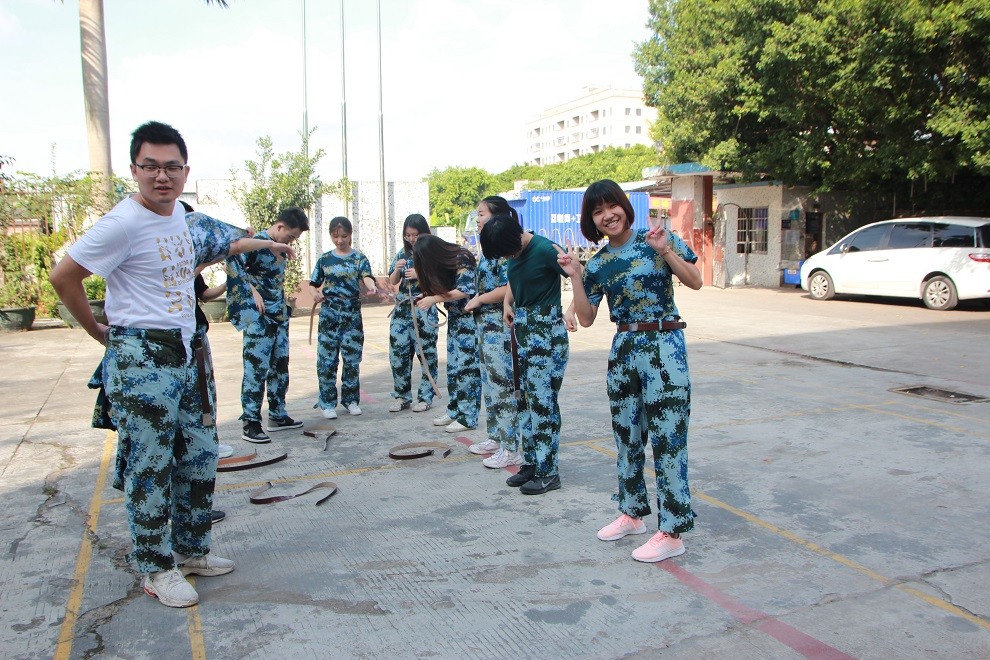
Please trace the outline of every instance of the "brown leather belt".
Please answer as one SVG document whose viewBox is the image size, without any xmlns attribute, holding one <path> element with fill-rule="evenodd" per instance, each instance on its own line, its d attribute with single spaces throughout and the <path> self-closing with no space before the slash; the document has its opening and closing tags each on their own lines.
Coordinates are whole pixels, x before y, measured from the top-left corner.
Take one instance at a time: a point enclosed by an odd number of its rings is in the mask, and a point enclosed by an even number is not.
<svg viewBox="0 0 990 660">
<path fill-rule="evenodd" d="M 330 438 L 336 434 L 336 429 L 329 427 L 320 427 L 304 431 L 302 435 L 318 439 L 323 439 L 324 441 L 323 451 L 327 450 L 329 444 Z"/>
<path fill-rule="evenodd" d="M 273 464 L 281 461 L 287 459 L 287 451 L 262 460 L 255 460 L 257 457 L 257 450 L 250 454 L 235 456 L 219 459 L 217 469 L 218 472 L 240 471 Z"/>
<path fill-rule="evenodd" d="M 389 457 L 393 459 L 400 460 L 416 459 L 432 455 L 438 450 L 444 450 L 441 457 L 445 458 L 452 452 L 452 448 L 440 442 L 421 442 L 417 443 L 410 443 L 396 446 L 389 450 Z M 408 450 L 419 450 L 409 453 L 407 453 Z"/>
<path fill-rule="evenodd" d="M 618 332 L 635 331 L 665 331 L 676 330 L 686 328 L 687 324 L 683 321 L 664 321 L 660 322 L 633 323 L 629 324 L 617 324 L 616 328 Z"/>
<path fill-rule="evenodd" d="M 520 367 L 518 344 L 514 324 L 510 328 L 510 349 L 512 362 L 513 382 L 513 395 L 519 412 L 524 412 L 526 409 L 526 404 L 525 395 L 521 386 L 521 365 Z"/>
<path fill-rule="evenodd" d="M 268 482 L 265 486 L 250 494 L 249 499 L 252 504 L 265 504 L 284 501 L 296 498 L 314 491 L 318 489 L 329 489 L 330 493 L 317 501 L 315 505 L 318 506 L 325 502 L 338 492 L 338 486 L 333 482 L 322 482 L 315 485 L 304 491 L 295 494 L 275 495 L 264 497 L 259 497 L 262 493 L 266 492 L 274 487 L 272 482 Z"/>
</svg>

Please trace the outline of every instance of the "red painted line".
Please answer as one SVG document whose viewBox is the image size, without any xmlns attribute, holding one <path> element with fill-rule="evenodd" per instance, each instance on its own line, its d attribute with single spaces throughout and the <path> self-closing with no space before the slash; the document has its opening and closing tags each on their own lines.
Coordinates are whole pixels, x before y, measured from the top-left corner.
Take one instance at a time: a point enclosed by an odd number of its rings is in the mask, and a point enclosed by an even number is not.
<svg viewBox="0 0 990 660">
<path fill-rule="evenodd" d="M 740 622 L 747 624 L 759 621 L 758 629 L 790 648 L 804 657 L 816 660 L 854 660 L 852 657 L 812 637 L 789 625 L 771 617 L 769 614 L 742 604 L 677 564 L 669 561 L 660 561 L 658 566 L 672 575 L 679 581 L 696 592 L 708 598 L 727 611 Z"/>
</svg>

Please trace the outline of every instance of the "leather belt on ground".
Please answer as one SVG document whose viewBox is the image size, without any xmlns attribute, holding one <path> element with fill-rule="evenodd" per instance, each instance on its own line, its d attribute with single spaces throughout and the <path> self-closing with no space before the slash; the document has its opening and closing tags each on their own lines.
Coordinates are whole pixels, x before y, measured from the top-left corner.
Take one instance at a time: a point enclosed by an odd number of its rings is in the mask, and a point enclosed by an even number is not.
<svg viewBox="0 0 990 660">
<path fill-rule="evenodd" d="M 328 447 L 330 438 L 336 434 L 336 429 L 329 427 L 321 427 L 303 431 L 303 435 L 318 439 L 323 438 L 324 442 L 323 451 L 326 451 Z"/>
<path fill-rule="evenodd" d="M 210 427 L 214 426 L 215 422 L 210 403 L 208 384 L 208 376 L 206 367 L 205 348 L 201 340 L 197 339 L 192 342 L 197 367 L 198 381 L 198 387 L 201 405 L 203 412 L 202 419 L 204 427 Z"/>
<path fill-rule="evenodd" d="M 634 323 L 630 324 L 617 324 L 616 328 L 618 332 L 635 331 L 665 331 L 676 330 L 686 328 L 687 324 L 683 321 L 665 321 L 661 322 Z"/>
<path fill-rule="evenodd" d="M 249 454 L 229 457 L 218 460 L 217 472 L 221 472 L 240 471 L 273 464 L 281 461 L 287 459 L 287 451 L 265 459 L 257 460 L 257 450 Z"/>
<path fill-rule="evenodd" d="M 249 499 L 252 504 L 266 504 L 284 501 L 296 498 L 319 489 L 330 489 L 329 493 L 317 501 L 315 505 L 318 506 L 325 502 L 338 492 L 337 484 L 333 482 L 323 482 L 316 484 L 304 491 L 293 494 L 275 495 L 264 497 L 260 497 L 261 494 L 266 492 L 274 487 L 272 482 L 268 482 L 265 486 L 250 494 Z"/>
<path fill-rule="evenodd" d="M 441 457 L 446 458 L 452 451 L 451 447 L 439 442 L 421 442 L 398 445 L 390 449 L 388 454 L 390 458 L 398 460 L 418 459 L 435 454 L 437 450 L 444 450 Z M 410 452 L 409 450 L 419 450 Z"/>
</svg>

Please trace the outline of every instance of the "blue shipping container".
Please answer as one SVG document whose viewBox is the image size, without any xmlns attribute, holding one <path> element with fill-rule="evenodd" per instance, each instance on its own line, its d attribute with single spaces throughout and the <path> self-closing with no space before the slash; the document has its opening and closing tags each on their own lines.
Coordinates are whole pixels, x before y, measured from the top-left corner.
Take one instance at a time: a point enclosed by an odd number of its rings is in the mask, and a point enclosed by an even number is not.
<svg viewBox="0 0 990 660">
<path fill-rule="evenodd" d="M 509 200 L 509 204 L 519 212 L 523 228 L 545 237 L 565 247 L 587 248 L 595 246 L 585 239 L 580 230 L 580 215 L 583 192 L 563 191 L 528 191 L 521 192 L 521 199 Z M 648 229 L 649 195 L 644 192 L 627 193 L 636 216 L 633 225 L 634 229 Z"/>
</svg>

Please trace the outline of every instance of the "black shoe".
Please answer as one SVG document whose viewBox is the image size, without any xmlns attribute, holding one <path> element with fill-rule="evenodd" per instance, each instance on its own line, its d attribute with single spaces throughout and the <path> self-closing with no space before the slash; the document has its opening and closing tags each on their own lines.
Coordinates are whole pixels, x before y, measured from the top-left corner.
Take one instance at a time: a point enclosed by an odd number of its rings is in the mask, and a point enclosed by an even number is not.
<svg viewBox="0 0 990 660">
<path fill-rule="evenodd" d="M 211 513 L 212 523 L 214 524 L 219 522 L 225 519 L 226 515 L 224 511 L 220 510 L 213 510 Z"/>
<path fill-rule="evenodd" d="M 555 490 L 561 488 L 561 483 L 558 475 L 540 477 L 534 476 L 533 479 L 524 484 L 520 488 L 520 492 L 527 495 L 534 495 L 546 493 L 551 490 Z"/>
<path fill-rule="evenodd" d="M 304 424 L 300 421 L 297 421 L 288 416 L 279 419 L 270 417 L 267 427 L 270 432 L 302 428 Z"/>
<path fill-rule="evenodd" d="M 260 422 L 256 421 L 246 421 L 243 426 L 242 439 L 246 441 L 258 444 L 268 443 L 271 442 L 270 438 L 262 428 Z"/>
<path fill-rule="evenodd" d="M 520 487 L 534 478 L 536 471 L 536 466 L 528 464 L 521 465 L 517 474 L 511 476 L 506 480 L 506 484 L 511 487 Z"/>
</svg>

